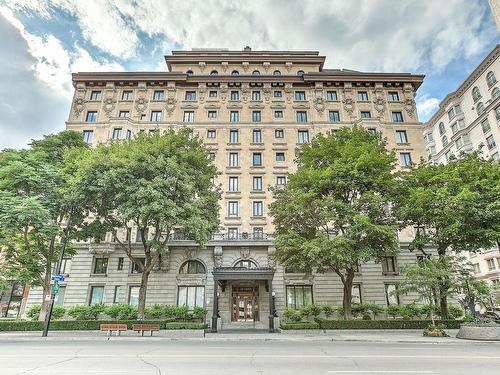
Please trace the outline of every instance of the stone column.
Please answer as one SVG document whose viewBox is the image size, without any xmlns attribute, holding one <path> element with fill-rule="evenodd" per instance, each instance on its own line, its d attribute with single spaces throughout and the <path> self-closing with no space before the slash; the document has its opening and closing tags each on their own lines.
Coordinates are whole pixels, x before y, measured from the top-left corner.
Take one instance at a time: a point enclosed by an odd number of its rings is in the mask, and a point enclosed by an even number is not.
<svg viewBox="0 0 500 375">
<path fill-rule="evenodd" d="M 273 333 L 274 331 L 274 308 L 272 292 L 272 279 L 268 279 L 269 289 L 269 332 Z"/>
<path fill-rule="evenodd" d="M 211 328 L 211 332 L 217 332 L 218 316 L 218 280 L 214 278 L 214 290 L 213 307 L 212 324 Z"/>
</svg>

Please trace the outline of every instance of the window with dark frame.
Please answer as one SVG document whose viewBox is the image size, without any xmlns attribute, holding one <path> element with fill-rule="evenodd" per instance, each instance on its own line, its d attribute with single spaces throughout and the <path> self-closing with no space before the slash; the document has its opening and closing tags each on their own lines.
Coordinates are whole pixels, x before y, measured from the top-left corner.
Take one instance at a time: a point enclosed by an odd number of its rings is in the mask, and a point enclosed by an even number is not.
<svg viewBox="0 0 500 375">
<path fill-rule="evenodd" d="M 89 299 L 89 305 L 102 304 L 104 299 L 104 286 L 99 286 L 93 285 L 90 290 Z"/>
<path fill-rule="evenodd" d="M 123 270 L 124 262 L 124 257 L 119 257 L 118 260 L 117 270 Z"/>
<path fill-rule="evenodd" d="M 302 308 L 313 304 L 313 294 L 311 285 L 287 285 L 286 288 L 286 303 L 287 307 L 298 310 Z"/>
<path fill-rule="evenodd" d="M 206 269 L 204 265 L 198 260 L 193 259 L 187 261 L 183 263 L 179 269 L 179 274 L 206 274 Z"/>
<path fill-rule="evenodd" d="M 397 272 L 396 267 L 396 258 L 393 256 L 387 256 L 382 259 L 382 270 L 383 274 L 393 274 Z"/>
<path fill-rule="evenodd" d="M 94 260 L 93 273 L 94 275 L 101 274 L 107 274 L 108 262 L 109 258 L 95 258 Z"/>
</svg>

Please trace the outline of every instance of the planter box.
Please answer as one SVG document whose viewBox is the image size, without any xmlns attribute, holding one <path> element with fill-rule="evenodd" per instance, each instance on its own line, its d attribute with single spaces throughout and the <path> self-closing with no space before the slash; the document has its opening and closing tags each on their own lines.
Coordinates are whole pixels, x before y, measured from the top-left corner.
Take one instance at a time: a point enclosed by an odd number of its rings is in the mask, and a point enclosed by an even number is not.
<svg viewBox="0 0 500 375">
<path fill-rule="evenodd" d="M 466 325 L 465 324 L 460 326 L 460 329 L 456 337 L 462 339 L 476 340 L 493 341 L 500 341 L 500 325 Z"/>
</svg>

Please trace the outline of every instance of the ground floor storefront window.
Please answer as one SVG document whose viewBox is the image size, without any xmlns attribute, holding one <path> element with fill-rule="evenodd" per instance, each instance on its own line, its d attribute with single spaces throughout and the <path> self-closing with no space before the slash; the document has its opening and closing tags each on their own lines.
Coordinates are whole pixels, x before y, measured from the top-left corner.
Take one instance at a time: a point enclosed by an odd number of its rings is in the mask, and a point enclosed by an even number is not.
<svg viewBox="0 0 500 375">
<path fill-rule="evenodd" d="M 19 314 L 24 292 L 24 286 L 14 282 L 7 282 L 4 288 L 0 290 L 0 317 L 17 318 Z"/>
<path fill-rule="evenodd" d="M 187 306 L 190 311 L 195 307 L 204 307 L 204 294 L 205 290 L 204 286 L 178 286 L 178 306 Z"/>
<path fill-rule="evenodd" d="M 306 306 L 313 304 L 313 300 L 312 285 L 298 285 L 294 286 L 286 286 L 287 303 L 287 307 L 295 309 L 299 309 Z"/>
</svg>

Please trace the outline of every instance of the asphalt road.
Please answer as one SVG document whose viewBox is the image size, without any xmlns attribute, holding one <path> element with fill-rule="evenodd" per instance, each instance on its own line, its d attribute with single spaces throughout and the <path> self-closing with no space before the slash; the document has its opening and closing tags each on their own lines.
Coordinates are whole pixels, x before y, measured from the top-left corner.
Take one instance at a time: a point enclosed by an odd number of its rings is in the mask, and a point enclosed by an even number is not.
<svg viewBox="0 0 500 375">
<path fill-rule="evenodd" d="M 494 375 L 500 372 L 500 344 L 469 342 L 462 344 L 438 344 L 298 341 L 191 341 L 185 340 L 169 341 L 31 341 L 0 341 L 0 375 L 21 374 L 80 374 L 84 375 L 105 374 L 141 374 L 184 375 L 211 374 L 215 375 L 278 374 L 292 375 L 297 374 L 430 374 L 478 375 L 483 374 Z"/>
</svg>

